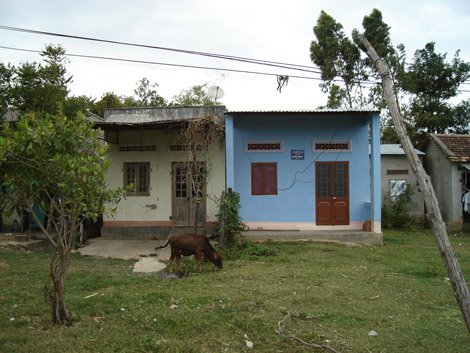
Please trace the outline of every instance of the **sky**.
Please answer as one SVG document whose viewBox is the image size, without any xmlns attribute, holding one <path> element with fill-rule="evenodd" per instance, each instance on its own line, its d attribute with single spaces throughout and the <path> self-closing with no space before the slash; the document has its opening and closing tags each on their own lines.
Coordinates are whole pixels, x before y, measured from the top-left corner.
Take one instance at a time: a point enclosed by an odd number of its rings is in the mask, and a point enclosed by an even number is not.
<svg viewBox="0 0 470 353">
<path fill-rule="evenodd" d="M 316 39 L 313 30 L 321 11 L 325 11 L 343 25 L 345 33 L 350 36 L 354 27 L 362 31 L 362 18 L 376 8 L 382 12 L 383 19 L 391 28 L 391 38 L 394 45 L 404 43 L 409 61 L 417 49 L 421 49 L 429 42 L 435 42 L 437 53 L 446 53 L 450 61 L 458 49 L 462 60 L 470 61 L 470 0 L 425 1 L 313 0 L 239 0 L 235 1 L 215 0 L 92 0 L 71 1 L 35 0 L 0 0 L 0 25 L 76 36 L 255 59 L 307 66 L 316 70 L 310 59 L 310 42 Z M 327 97 L 319 88 L 319 74 L 213 58 L 170 51 L 135 47 L 19 32 L 0 29 L 0 47 L 42 51 L 47 44 L 62 45 L 69 54 L 98 56 L 191 66 L 204 66 L 212 69 L 199 69 L 75 57 L 69 57 L 68 72 L 74 77 L 70 87 L 71 95 L 84 95 L 99 99 L 106 91 L 121 95 L 132 96 L 139 80 L 145 77 L 152 83 L 158 83 L 157 92 L 168 100 L 191 86 L 205 84 L 221 87 L 225 94 L 219 101 L 231 111 L 262 110 L 311 110 L 325 104 Z M 40 62 L 42 57 L 35 53 L 0 48 L 0 62 L 16 65 L 25 62 Z M 288 84 L 278 91 L 277 75 L 289 75 Z M 456 100 L 470 99 L 470 92 L 462 92 Z M 235 70 L 265 73 L 261 74 L 243 73 L 224 70 Z M 460 88 L 470 91 L 470 84 Z"/>
</svg>

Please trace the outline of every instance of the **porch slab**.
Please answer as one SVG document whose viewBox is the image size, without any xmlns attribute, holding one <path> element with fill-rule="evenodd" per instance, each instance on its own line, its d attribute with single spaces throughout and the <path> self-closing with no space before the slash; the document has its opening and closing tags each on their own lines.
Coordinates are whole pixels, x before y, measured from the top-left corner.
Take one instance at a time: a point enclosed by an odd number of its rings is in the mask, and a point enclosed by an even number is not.
<svg viewBox="0 0 470 353">
<path fill-rule="evenodd" d="M 297 230 L 252 230 L 243 232 L 243 235 L 248 239 L 255 241 L 265 241 L 269 240 L 278 241 L 308 241 L 329 242 L 350 243 L 365 244 L 370 245 L 383 246 L 383 233 L 378 233 L 359 231 L 339 231 Z"/>
</svg>

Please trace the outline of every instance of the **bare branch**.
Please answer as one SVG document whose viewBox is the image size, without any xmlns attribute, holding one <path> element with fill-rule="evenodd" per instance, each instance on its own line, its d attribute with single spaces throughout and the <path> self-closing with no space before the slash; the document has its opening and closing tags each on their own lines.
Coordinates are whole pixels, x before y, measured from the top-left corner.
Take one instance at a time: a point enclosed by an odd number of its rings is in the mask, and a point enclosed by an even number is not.
<svg viewBox="0 0 470 353">
<path fill-rule="evenodd" d="M 284 332 L 284 328 L 282 325 L 285 321 L 291 317 L 292 317 L 292 315 L 289 311 L 288 313 L 282 320 L 278 322 L 277 327 L 277 331 L 276 329 L 275 333 L 283 337 L 294 339 L 301 343 L 302 344 L 312 348 L 334 353 L 338 353 L 336 350 L 326 345 L 320 345 L 312 344 L 308 343 L 297 337 L 293 335 L 286 335 L 282 332 Z"/>
</svg>

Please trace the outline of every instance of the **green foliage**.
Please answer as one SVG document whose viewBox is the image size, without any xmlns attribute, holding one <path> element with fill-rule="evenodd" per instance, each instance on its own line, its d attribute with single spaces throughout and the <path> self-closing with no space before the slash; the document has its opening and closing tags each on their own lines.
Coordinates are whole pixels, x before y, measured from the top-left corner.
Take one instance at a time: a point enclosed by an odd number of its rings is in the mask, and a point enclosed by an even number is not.
<svg viewBox="0 0 470 353">
<path fill-rule="evenodd" d="M 353 107 L 357 102 L 353 93 L 353 89 L 356 85 L 362 69 L 360 64 L 360 53 L 357 47 L 345 34 L 343 30 L 343 26 L 326 13 L 322 11 L 316 25 L 313 29 L 318 41 L 312 41 L 310 46 L 311 60 L 321 69 L 323 82 L 320 86 L 324 92 L 330 92 L 329 103 L 333 107 L 337 107 L 341 103 L 349 107 Z M 341 78 L 344 84 L 343 88 L 334 83 L 337 77 Z M 363 98 L 359 96 L 359 101 Z"/>
<path fill-rule="evenodd" d="M 101 117 L 104 117 L 104 113 L 105 109 L 112 108 L 122 108 L 125 106 L 123 102 L 123 98 L 119 96 L 112 92 L 108 92 L 104 94 L 103 94 L 101 98 L 94 104 L 91 110 L 91 112 Z"/>
<path fill-rule="evenodd" d="M 423 50 L 417 50 L 411 63 L 406 64 L 406 54 L 404 45 L 400 44 L 394 48 L 390 35 L 390 28 L 383 20 L 382 13 L 374 8 L 369 16 L 365 16 L 362 23 L 363 29 L 362 35 L 367 38 L 381 58 L 389 68 L 395 83 L 394 90 L 410 134 L 415 147 L 420 148 L 426 133 L 468 133 L 470 119 L 468 114 L 470 103 L 465 101 L 456 106 L 452 105 L 448 100 L 457 96 L 460 85 L 470 77 L 470 63 L 460 60 L 458 50 L 451 63 L 446 62 L 446 54 L 435 53 L 434 43 L 428 43 Z M 319 85 L 328 95 L 327 108 L 347 107 L 356 108 L 368 107 L 380 110 L 387 109 L 381 85 L 363 85 L 372 81 L 380 82 L 381 78 L 375 65 L 364 52 L 361 56 L 360 49 L 365 52 L 365 48 L 360 38 L 361 34 L 356 28 L 352 33 L 352 41 L 345 35 L 342 25 L 329 15 L 322 11 L 313 30 L 317 39 L 310 43 L 311 60 L 321 69 L 323 82 Z M 384 142 L 397 141 L 392 126 L 387 123 L 382 126 L 390 131 L 384 131 Z"/>
<path fill-rule="evenodd" d="M 31 113 L 21 117 L 16 124 L 4 123 L 2 129 L 4 133 L 0 138 L 0 172 L 1 188 L 4 193 L 0 201 L 0 207 L 4 207 L 6 211 L 15 210 L 21 214 L 25 207 L 34 218 L 49 241 L 54 247 L 50 269 L 50 285 L 46 284 L 47 291 L 46 296 L 50 301 L 52 308 L 52 321 L 57 324 L 72 324 L 72 317 L 64 298 L 64 289 L 71 251 L 74 247 L 77 231 L 83 219 L 90 218 L 95 220 L 99 214 L 105 212 L 105 204 L 118 202 L 124 190 L 109 190 L 106 186 L 106 171 L 110 163 L 105 156 L 106 146 L 100 144 L 98 137 L 99 131 L 95 130 L 82 113 L 72 120 L 62 114 L 51 116 Z M 35 202 L 40 204 L 42 210 L 53 226 L 54 234 L 39 222 L 32 208 Z"/>
<path fill-rule="evenodd" d="M 403 73 L 400 79 L 401 88 L 412 95 L 408 113 L 418 134 L 418 146 L 422 143 L 427 133 L 444 133 L 455 132 L 466 133 L 470 131 L 469 126 L 470 118 L 467 114 L 469 102 L 464 102 L 455 107 L 448 101 L 457 95 L 460 85 L 470 77 L 470 64 L 461 60 L 457 51 L 451 63 L 446 62 L 446 54 L 439 54 L 435 52 L 435 42 L 427 43 L 425 48 L 416 51 L 412 62 Z M 463 109 L 465 113 L 461 114 Z"/>
<path fill-rule="evenodd" d="M 75 96 L 67 97 L 63 105 L 64 115 L 68 117 L 73 118 L 77 116 L 79 112 L 80 112 L 86 115 L 92 109 L 94 104 L 94 100 L 87 96 L 83 95 L 81 96 Z"/>
<path fill-rule="evenodd" d="M 41 54 L 45 64 L 37 63 L 23 63 L 18 67 L 1 65 L 0 70 L 0 85 L 1 89 L 0 106 L 0 111 L 5 111 L 9 108 L 13 108 L 24 114 L 30 112 L 35 112 L 39 114 L 56 114 L 61 110 L 60 105 L 63 104 L 68 94 L 68 85 L 71 81 L 72 77 L 68 76 L 66 68 L 65 50 L 60 46 L 56 46 L 48 45 Z"/>
<path fill-rule="evenodd" d="M 250 259 L 255 258 L 270 256 L 275 256 L 276 252 L 272 249 L 260 243 L 257 243 L 245 238 L 241 237 L 230 249 L 223 251 L 223 259 L 237 259 L 246 258 Z"/>
<path fill-rule="evenodd" d="M 393 199 L 387 194 L 384 196 L 382 206 L 382 226 L 386 229 L 407 229 L 417 221 L 409 213 L 411 208 L 413 207 L 412 196 L 414 191 L 408 183 L 404 191 Z"/>
<path fill-rule="evenodd" d="M 240 201 L 240 197 L 239 193 L 235 192 L 229 192 L 231 193 L 226 193 L 224 197 L 218 202 L 219 206 L 219 212 L 218 217 L 222 219 L 221 223 L 224 224 L 220 230 L 224 237 L 224 246 L 231 247 L 240 242 L 241 235 L 247 228 L 239 214 L 239 210 L 241 207 Z"/>
<path fill-rule="evenodd" d="M 138 87 L 134 91 L 138 98 L 136 102 L 136 106 L 147 107 L 164 107 L 168 105 L 165 99 L 157 93 L 157 89 L 158 85 L 157 83 L 150 84 L 150 81 L 146 78 L 142 78 L 138 83 Z"/>
<path fill-rule="evenodd" d="M 182 107 L 193 106 L 205 106 L 210 105 L 221 104 L 215 102 L 212 98 L 208 96 L 207 92 L 208 84 L 206 83 L 202 85 L 195 85 L 187 89 L 183 90 L 177 95 L 173 96 L 172 102 L 170 102 L 169 106 L 178 106 Z"/>
</svg>

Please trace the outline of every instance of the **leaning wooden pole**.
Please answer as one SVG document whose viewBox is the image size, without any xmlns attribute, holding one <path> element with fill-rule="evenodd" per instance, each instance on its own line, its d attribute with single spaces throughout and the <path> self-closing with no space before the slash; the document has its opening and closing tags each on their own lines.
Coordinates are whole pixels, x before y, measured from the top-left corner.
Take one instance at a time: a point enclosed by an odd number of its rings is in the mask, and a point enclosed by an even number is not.
<svg viewBox="0 0 470 353">
<path fill-rule="evenodd" d="M 388 67 L 379 57 L 372 46 L 366 38 L 362 36 L 361 38 L 367 50 L 367 54 L 374 62 L 382 78 L 382 85 L 391 117 L 393 121 L 395 130 L 418 182 L 420 189 L 423 193 L 427 212 L 426 216 L 430 223 L 435 236 L 436 241 L 454 291 L 455 296 L 461 310 L 468 331 L 470 334 L 470 295 L 468 287 L 448 237 L 446 226 L 442 219 L 437 199 L 430 178 L 426 173 L 418 157 L 409 137 L 396 101 L 392 86 L 391 72 Z"/>
</svg>

